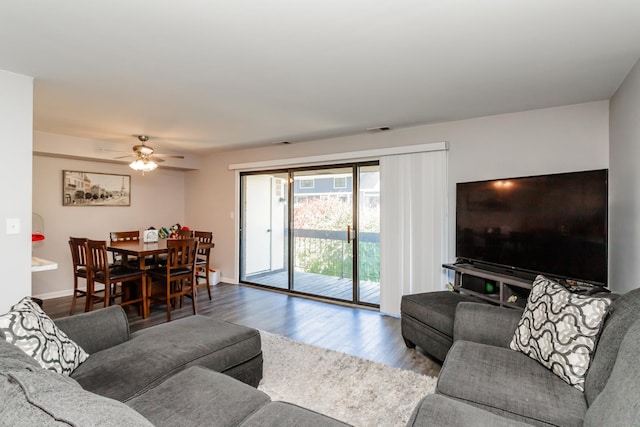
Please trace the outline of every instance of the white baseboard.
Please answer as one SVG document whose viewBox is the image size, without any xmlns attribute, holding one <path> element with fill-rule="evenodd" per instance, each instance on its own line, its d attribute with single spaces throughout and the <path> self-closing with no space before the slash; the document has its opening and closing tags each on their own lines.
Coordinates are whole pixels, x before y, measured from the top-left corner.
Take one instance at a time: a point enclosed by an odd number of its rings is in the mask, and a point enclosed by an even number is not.
<svg viewBox="0 0 640 427">
<path fill-rule="evenodd" d="M 36 295 L 33 295 L 33 297 L 38 298 L 44 300 L 57 298 L 69 296 L 73 295 L 73 289 L 69 290 L 66 290 L 47 293 L 40 294 Z M 228 277 L 221 277 L 220 281 L 225 283 L 232 284 L 238 284 L 238 281 L 232 278 Z M 85 288 L 80 287 L 81 290 Z"/>
<path fill-rule="evenodd" d="M 63 297 L 69 296 L 73 296 L 73 291 L 74 290 L 70 289 L 65 290 L 47 293 L 37 294 L 39 295 L 33 295 L 33 297 L 45 300 Z M 227 277 L 221 277 L 221 282 L 232 284 L 239 284 L 235 279 Z M 80 287 L 81 290 L 86 288 Z"/>
</svg>

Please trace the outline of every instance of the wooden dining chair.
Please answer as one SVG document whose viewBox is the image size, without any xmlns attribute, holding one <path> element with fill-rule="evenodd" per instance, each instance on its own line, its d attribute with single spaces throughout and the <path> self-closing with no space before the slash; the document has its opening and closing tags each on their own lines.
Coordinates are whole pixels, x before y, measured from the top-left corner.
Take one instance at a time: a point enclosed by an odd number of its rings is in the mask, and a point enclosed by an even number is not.
<svg viewBox="0 0 640 427">
<path fill-rule="evenodd" d="M 110 238 L 111 242 L 118 241 L 136 241 L 140 240 L 140 232 L 137 230 L 133 231 L 128 231 L 110 232 Z"/>
<path fill-rule="evenodd" d="M 194 231 L 192 230 L 187 230 L 181 229 L 176 232 L 176 237 L 174 238 L 181 239 L 185 239 L 194 238 Z"/>
<path fill-rule="evenodd" d="M 210 301 L 212 299 L 211 292 L 211 287 L 209 270 L 210 262 L 210 256 L 211 250 L 215 245 L 212 240 L 212 232 L 198 231 L 194 231 L 194 237 L 199 241 L 199 247 L 196 262 L 196 288 L 206 287 Z M 199 283 L 199 279 L 205 279 L 205 283 Z M 203 243 L 208 247 L 203 247 Z"/>
<path fill-rule="evenodd" d="M 78 297 L 85 297 L 85 312 L 88 311 L 90 304 L 90 300 L 93 299 L 95 293 L 91 288 L 87 278 L 87 261 L 88 257 L 87 240 L 86 238 L 80 238 L 70 237 L 68 242 L 71 251 L 73 270 L 74 285 L 72 302 L 70 310 L 70 315 L 74 314 Z M 79 286 L 79 279 L 85 279 L 85 289 L 81 289 Z"/>
<path fill-rule="evenodd" d="M 133 231 L 126 231 L 110 232 L 110 242 L 133 241 L 140 241 L 140 232 L 137 230 Z M 124 255 L 114 255 L 114 263 L 117 263 L 133 265 L 137 265 L 138 261 L 137 259 Z"/>
<path fill-rule="evenodd" d="M 128 231 L 110 232 L 110 242 L 133 241 L 139 241 L 141 237 L 140 236 L 140 231 Z M 128 256 L 124 255 L 119 255 L 127 259 L 118 259 L 114 254 L 114 261 L 115 263 L 119 262 L 122 263 L 124 262 L 131 267 L 135 267 L 139 265 L 139 260 L 135 257 Z M 162 260 L 155 257 L 146 257 L 145 260 L 145 264 L 148 268 L 156 265 Z"/>
<path fill-rule="evenodd" d="M 87 265 L 88 279 L 93 289 L 96 283 L 100 283 L 104 284 L 104 296 L 103 300 L 105 308 L 115 302 L 120 297 L 119 305 L 124 306 L 135 304 L 139 304 L 139 314 L 144 317 L 146 300 L 146 271 L 121 264 L 110 265 L 108 259 L 107 242 L 103 241 L 87 240 L 88 254 L 88 261 Z M 89 311 L 93 309 L 93 300 L 90 300 Z"/>
<path fill-rule="evenodd" d="M 181 307 L 185 296 L 191 297 L 194 316 L 197 312 L 195 294 L 195 263 L 197 255 L 198 245 L 197 239 L 168 239 L 166 243 L 168 250 L 166 265 L 149 270 L 151 281 L 148 292 L 149 296 L 149 300 L 157 301 L 167 305 L 167 321 L 171 321 L 171 309 L 172 303 L 177 309 L 179 301 Z M 153 290 L 154 278 L 159 285 L 158 292 L 154 294 Z M 145 309 L 149 312 L 149 306 Z"/>
</svg>

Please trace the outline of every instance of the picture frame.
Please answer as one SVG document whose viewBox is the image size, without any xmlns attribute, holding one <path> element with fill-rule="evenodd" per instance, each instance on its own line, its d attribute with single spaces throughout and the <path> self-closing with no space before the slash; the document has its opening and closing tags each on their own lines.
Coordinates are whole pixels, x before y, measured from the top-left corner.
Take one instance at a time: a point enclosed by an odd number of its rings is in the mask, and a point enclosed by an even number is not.
<svg viewBox="0 0 640 427">
<path fill-rule="evenodd" d="M 125 175 L 68 170 L 63 170 L 63 187 L 62 202 L 63 206 L 130 206 L 131 202 L 131 175 Z"/>
</svg>

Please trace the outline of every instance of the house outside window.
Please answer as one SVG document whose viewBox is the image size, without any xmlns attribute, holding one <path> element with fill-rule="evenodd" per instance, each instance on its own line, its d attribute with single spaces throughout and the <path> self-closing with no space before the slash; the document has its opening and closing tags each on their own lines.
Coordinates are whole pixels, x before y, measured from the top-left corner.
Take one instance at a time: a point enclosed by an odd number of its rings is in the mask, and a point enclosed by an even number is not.
<svg viewBox="0 0 640 427">
<path fill-rule="evenodd" d="M 334 189 L 343 189 L 347 188 L 347 178 L 345 177 L 335 177 L 334 180 L 334 186 L 333 184 Z"/>
<path fill-rule="evenodd" d="M 315 179 L 311 178 L 307 179 L 301 179 L 299 182 L 300 188 L 303 189 L 310 189 L 315 187 Z"/>
</svg>

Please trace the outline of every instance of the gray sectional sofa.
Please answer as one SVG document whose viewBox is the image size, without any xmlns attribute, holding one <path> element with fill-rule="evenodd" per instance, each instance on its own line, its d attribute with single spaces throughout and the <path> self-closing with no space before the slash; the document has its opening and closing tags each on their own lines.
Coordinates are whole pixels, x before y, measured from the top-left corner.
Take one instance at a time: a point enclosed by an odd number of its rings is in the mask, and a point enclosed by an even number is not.
<svg viewBox="0 0 640 427">
<path fill-rule="evenodd" d="M 135 426 L 199 426 L 345 426 L 341 422 L 291 404 L 271 401 L 269 397 L 255 388 L 262 377 L 262 357 L 260 335 L 256 330 L 200 316 L 194 316 L 155 326 L 130 335 L 128 319 L 120 306 L 111 307 L 58 320 L 55 324 L 91 355 L 69 377 L 43 368 L 31 357 L 14 345 L 7 342 L 0 331 L 0 425 L 21 426 L 68 425 Z"/>
<path fill-rule="evenodd" d="M 345 426 L 341 422 L 298 406 L 270 400 L 269 396 L 255 389 L 262 376 L 262 353 L 259 333 L 255 330 L 200 316 L 193 316 L 130 334 L 126 316 L 119 306 L 58 320 L 57 325 L 92 355 L 69 377 L 41 368 L 36 361 L 0 337 L 0 425 L 23 426 L 45 425 L 160 426 Z M 508 347 L 522 312 L 485 304 L 462 302 L 457 307 L 453 329 L 454 343 L 445 359 L 435 393 L 425 397 L 414 410 L 407 426 L 640 426 L 640 288 L 616 299 L 611 306 L 588 372 L 583 393 L 565 382 L 533 359 Z"/>
<path fill-rule="evenodd" d="M 543 426 L 640 426 L 640 289 L 636 289 L 614 300 L 606 319 L 586 377 L 584 393 L 565 382 L 539 363 L 522 353 L 508 348 L 521 316 L 521 311 L 484 304 L 465 302 L 459 304 L 455 315 L 454 343 L 446 357 L 439 378 L 435 394 L 425 397 L 413 413 L 408 426 L 496 426 L 536 425 Z"/>
</svg>

